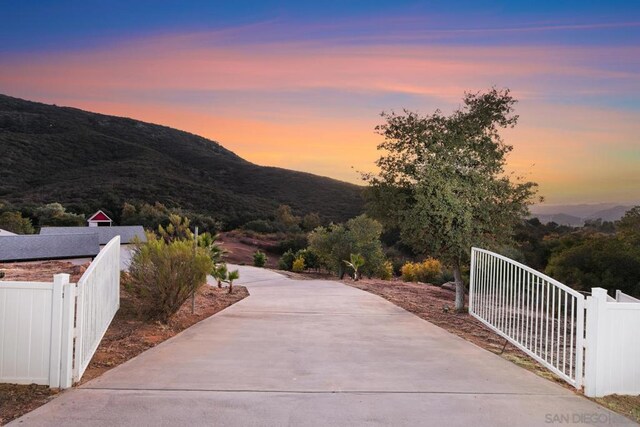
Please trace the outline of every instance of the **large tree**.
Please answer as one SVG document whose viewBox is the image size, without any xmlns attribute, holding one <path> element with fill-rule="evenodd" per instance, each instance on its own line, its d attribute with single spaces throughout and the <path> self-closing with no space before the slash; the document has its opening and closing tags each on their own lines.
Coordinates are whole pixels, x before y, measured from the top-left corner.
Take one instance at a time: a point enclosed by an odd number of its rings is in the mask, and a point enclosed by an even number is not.
<svg viewBox="0 0 640 427">
<path fill-rule="evenodd" d="M 536 193 L 536 184 L 524 181 L 505 172 L 506 157 L 513 147 L 504 142 L 499 131 L 516 125 L 519 116 L 513 114 L 516 101 L 507 90 L 498 90 L 494 88 L 484 93 L 465 94 L 462 106 L 447 116 L 439 110 L 425 116 L 405 110 L 402 114 L 382 113 L 385 123 L 375 129 L 385 139 L 377 148 L 383 153 L 376 163 L 379 168 L 378 174 L 365 174 L 364 178 L 368 183 L 368 208 L 371 214 L 389 227 L 399 229 L 402 241 L 411 246 L 416 252 L 436 256 L 452 268 L 456 284 L 456 310 L 464 310 L 464 287 L 461 268 L 468 260 L 471 246 L 494 247 L 509 240 L 515 227 L 526 215 Z"/>
</svg>

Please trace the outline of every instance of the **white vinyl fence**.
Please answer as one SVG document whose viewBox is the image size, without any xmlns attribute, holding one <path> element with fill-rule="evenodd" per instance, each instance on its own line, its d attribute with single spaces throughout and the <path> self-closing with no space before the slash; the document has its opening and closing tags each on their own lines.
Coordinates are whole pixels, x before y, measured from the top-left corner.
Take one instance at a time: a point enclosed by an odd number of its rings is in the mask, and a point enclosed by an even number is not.
<svg viewBox="0 0 640 427">
<path fill-rule="evenodd" d="M 67 388 L 80 379 L 107 328 L 119 306 L 119 237 L 115 237 L 102 250 L 76 285 L 69 282 L 69 274 L 56 274 L 52 283 L 34 282 L 16 282 L 0 281 L 0 382 L 24 384 L 36 383 L 53 387 Z"/>
<path fill-rule="evenodd" d="M 616 393 L 621 394 L 640 394 L 640 340 L 637 335 L 640 328 L 640 301 L 619 291 L 615 299 L 608 296 L 606 290 L 599 288 L 592 289 L 592 296 L 586 298 L 580 293 L 537 271 L 503 256 L 482 249 L 472 248 L 471 263 L 469 308 L 470 314 L 563 379 L 577 388 L 584 386 L 585 395 L 593 397 Z"/>
<path fill-rule="evenodd" d="M 101 251 L 78 282 L 77 289 L 77 305 L 76 320 L 77 336 L 75 346 L 75 354 L 73 376 L 75 381 L 79 381 L 83 374 L 119 307 L 120 301 L 120 237 L 116 235 Z"/>
<path fill-rule="evenodd" d="M 594 397 L 599 397 L 611 394 L 640 394 L 640 300 L 618 291 L 614 301 L 608 301 L 606 289 L 594 288 L 591 296 L 587 298 L 587 309 L 586 328 L 587 349 L 585 359 L 585 394 Z"/>
</svg>

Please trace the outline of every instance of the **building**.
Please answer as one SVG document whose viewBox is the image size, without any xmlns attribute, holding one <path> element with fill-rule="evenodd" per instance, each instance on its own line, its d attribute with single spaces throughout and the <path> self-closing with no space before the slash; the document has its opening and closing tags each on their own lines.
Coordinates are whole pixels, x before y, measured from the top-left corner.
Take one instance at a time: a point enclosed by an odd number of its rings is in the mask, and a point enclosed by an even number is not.
<svg viewBox="0 0 640 427">
<path fill-rule="evenodd" d="M 90 217 L 87 221 L 89 227 L 112 226 L 113 221 L 101 210 L 99 210 Z"/>
<path fill-rule="evenodd" d="M 134 244 L 137 241 L 142 243 L 147 241 L 146 235 L 142 226 L 91 226 L 87 227 L 42 227 L 40 231 L 40 235 L 49 236 L 58 236 L 84 234 L 87 235 L 96 235 L 101 248 L 105 245 L 115 236 L 120 236 L 121 242 L 121 270 L 127 270 L 130 264 Z"/>
<path fill-rule="evenodd" d="M 76 264 L 83 264 L 91 261 L 101 251 L 97 234 L 76 233 L 76 234 L 69 233 L 64 235 L 6 235 L 0 236 L 0 262 L 20 262 L 54 260 L 63 260 L 72 262 Z"/>
</svg>

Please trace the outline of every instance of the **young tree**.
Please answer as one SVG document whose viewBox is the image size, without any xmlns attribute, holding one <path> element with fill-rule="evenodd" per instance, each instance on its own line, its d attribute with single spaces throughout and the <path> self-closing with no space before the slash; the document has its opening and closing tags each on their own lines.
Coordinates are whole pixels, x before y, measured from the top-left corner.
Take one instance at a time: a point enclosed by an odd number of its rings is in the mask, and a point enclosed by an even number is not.
<svg viewBox="0 0 640 427">
<path fill-rule="evenodd" d="M 359 269 L 365 265 L 365 261 L 364 257 L 360 254 L 350 254 L 350 261 L 344 260 L 343 262 L 349 267 L 353 270 L 353 275 L 354 281 L 359 281 Z"/>
<path fill-rule="evenodd" d="M 379 222 L 363 215 L 351 219 L 344 224 L 332 224 L 328 227 L 319 227 L 309 234 L 309 248 L 319 257 L 320 261 L 342 279 L 346 272 L 344 260 L 350 257 L 352 253 L 360 253 L 368 262 L 361 272 L 369 276 L 377 273 L 385 261 L 380 238 L 382 231 L 382 226 Z"/>
<path fill-rule="evenodd" d="M 382 113 L 386 122 L 375 129 L 385 139 L 377 148 L 384 153 L 376 162 L 380 170 L 379 174 L 366 174 L 362 177 L 368 182 L 368 207 L 372 215 L 380 219 L 389 227 L 399 229 L 402 241 L 412 247 L 416 252 L 435 256 L 452 266 L 456 285 L 456 310 L 464 310 L 464 287 L 461 270 L 462 265 L 467 262 L 471 246 L 491 247 L 510 239 L 514 228 L 526 214 L 536 192 L 536 184 L 506 175 L 504 168 L 507 154 L 513 149 L 500 138 L 499 130 L 515 126 L 519 117 L 512 113 L 516 101 L 507 90 L 492 89 L 485 93 L 465 94 L 463 106 L 447 116 L 438 110 L 424 117 L 405 110 L 403 114 Z"/>
</svg>

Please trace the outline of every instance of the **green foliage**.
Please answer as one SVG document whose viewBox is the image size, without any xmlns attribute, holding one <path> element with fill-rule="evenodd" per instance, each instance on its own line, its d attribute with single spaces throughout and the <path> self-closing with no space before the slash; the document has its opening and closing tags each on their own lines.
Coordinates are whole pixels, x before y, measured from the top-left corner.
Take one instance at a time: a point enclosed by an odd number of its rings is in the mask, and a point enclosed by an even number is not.
<svg viewBox="0 0 640 427">
<path fill-rule="evenodd" d="M 360 254 L 355 254 L 351 253 L 350 256 L 350 260 L 342 260 L 348 267 L 352 269 L 353 273 L 353 277 L 356 282 L 360 279 L 359 272 L 360 268 L 365 265 L 365 258 Z"/>
<path fill-rule="evenodd" d="M 264 267 L 267 261 L 267 257 L 265 253 L 259 250 L 257 250 L 253 255 L 253 265 L 256 267 Z"/>
<path fill-rule="evenodd" d="M 38 218 L 40 227 L 45 226 L 82 226 L 86 225 L 86 220 L 84 216 L 68 212 L 66 210 L 60 203 L 51 203 L 38 208 L 35 212 L 35 214 Z"/>
<path fill-rule="evenodd" d="M 303 231 L 309 232 L 322 225 L 322 221 L 320 215 L 315 212 L 304 215 L 301 225 Z"/>
<path fill-rule="evenodd" d="M 309 234 L 309 248 L 317 254 L 321 263 L 342 278 L 346 272 L 343 260 L 348 259 L 352 253 L 359 253 L 367 260 L 367 264 L 362 268 L 362 273 L 368 276 L 374 276 L 384 261 L 384 256 L 381 243 L 379 239 L 382 232 L 382 227 L 380 223 L 364 215 L 349 220 L 346 224 L 332 224 L 328 227 L 320 227 Z"/>
<path fill-rule="evenodd" d="M 305 268 L 310 269 L 318 269 L 321 267 L 320 260 L 317 254 L 313 250 L 306 248 L 308 249 L 303 249 L 296 252 L 295 258 L 303 257 L 305 264 Z"/>
<path fill-rule="evenodd" d="M 190 223 L 189 219 L 181 217 L 175 214 L 171 214 L 169 217 L 169 223 L 165 228 L 161 225 L 158 226 L 158 235 L 168 243 L 177 240 L 193 240 L 194 236 L 190 229 Z"/>
<path fill-rule="evenodd" d="M 293 250 L 287 250 L 280 258 L 278 264 L 278 268 L 281 270 L 291 271 L 293 267 L 293 264 L 296 258 L 296 256 Z"/>
<path fill-rule="evenodd" d="M 630 245 L 635 246 L 640 245 L 640 206 L 636 206 L 626 212 L 622 219 L 616 223 L 616 227 L 621 238 Z"/>
<path fill-rule="evenodd" d="M 305 248 L 308 246 L 308 240 L 306 235 L 297 233 L 295 234 L 289 234 L 289 236 L 281 241 L 275 249 L 276 252 L 281 253 L 291 250 L 294 252 L 296 252 Z"/>
<path fill-rule="evenodd" d="M 212 269 L 213 264 L 207 250 L 199 248 L 194 255 L 193 241 L 179 240 L 167 241 L 152 237 L 147 243 L 139 245 L 133 256 L 129 272 L 131 280 L 132 289 L 141 297 L 141 310 L 151 319 L 167 323 L 171 316 L 176 313 L 189 296 L 206 282 L 206 276 Z"/>
<path fill-rule="evenodd" d="M 390 228 L 399 228 L 402 241 L 419 253 L 436 255 L 453 267 L 457 282 L 456 309 L 463 310 L 464 299 L 460 267 L 467 262 L 471 246 L 493 247 L 498 243 L 509 241 L 515 227 L 527 213 L 536 191 L 536 184 L 512 179 L 505 172 L 506 155 L 513 149 L 500 138 L 499 130 L 515 126 L 518 117 L 512 113 L 515 102 L 508 90 L 500 91 L 493 89 L 485 93 L 465 94 L 462 107 L 445 117 L 439 110 L 424 117 L 412 112 L 382 114 L 386 122 L 375 129 L 385 140 L 377 147 L 383 154 L 376 163 L 380 170 L 379 174 L 363 176 L 370 186 L 368 190 L 368 207 L 371 214 L 380 219 Z"/>
<path fill-rule="evenodd" d="M 300 217 L 294 215 L 290 206 L 288 205 L 280 205 L 275 211 L 275 222 L 281 226 L 281 231 L 295 231 L 299 230 Z"/>
<path fill-rule="evenodd" d="M 378 277 L 383 280 L 391 280 L 394 274 L 394 269 L 393 265 L 391 261 L 387 260 L 382 265 L 378 273 Z"/>
<path fill-rule="evenodd" d="M 608 236 L 593 236 L 578 242 L 571 246 L 557 250 L 551 257 L 545 272 L 550 276 L 576 289 L 587 291 L 594 287 L 600 287 L 610 290 L 618 289 L 633 296 L 640 297 L 640 247 L 631 248 L 627 246 L 617 238 Z"/>
<path fill-rule="evenodd" d="M 241 277 L 238 270 L 234 270 L 227 273 L 226 282 L 229 284 L 228 293 L 231 294 L 233 293 L 233 282 Z"/>
<path fill-rule="evenodd" d="M 222 264 L 214 264 L 210 273 L 216 279 L 218 288 L 222 288 L 222 282 L 226 280 L 228 276 L 228 268 L 226 264 L 224 263 L 220 263 Z"/>
<path fill-rule="evenodd" d="M 119 214 L 124 202 L 149 203 L 161 202 L 168 206 L 180 206 L 184 211 L 175 213 L 190 218 L 192 225 L 200 225 L 202 231 L 216 232 L 216 227 L 205 227 L 194 215 L 202 215 L 204 220 L 214 212 L 213 220 L 224 223 L 226 229 L 232 229 L 252 219 L 264 218 L 281 204 L 287 204 L 298 214 L 317 212 L 329 220 L 342 221 L 362 213 L 363 207 L 360 199 L 361 187 L 316 175 L 270 167 L 263 167 L 247 162 L 214 141 L 182 131 L 126 118 L 102 115 L 69 108 L 62 108 L 0 95 L 0 109 L 3 113 L 0 123 L 0 196 L 9 201 L 24 204 L 40 204 L 56 200 L 67 206 L 78 204 L 78 212 L 90 214 L 101 208 Z M 144 223 L 136 220 L 125 224 L 139 224 L 154 230 L 161 222 Z"/>
<path fill-rule="evenodd" d="M 0 214 L 0 228 L 13 233 L 20 234 L 33 234 L 35 231 L 31 221 L 29 218 L 25 218 L 18 212 L 7 211 Z"/>
<path fill-rule="evenodd" d="M 207 250 L 214 265 L 217 265 L 222 262 L 222 258 L 226 252 L 217 242 L 219 235 L 215 234 L 213 235 L 209 233 L 203 233 L 198 236 L 198 246 Z"/>
<path fill-rule="evenodd" d="M 417 263 L 408 262 L 403 265 L 401 272 L 403 281 L 410 282 L 415 282 L 417 281 L 425 283 L 434 283 L 443 275 L 443 269 L 440 261 L 433 258 L 426 258 L 423 262 Z"/>
<path fill-rule="evenodd" d="M 305 262 L 304 258 L 300 256 L 296 258 L 293 262 L 292 267 L 292 271 L 297 272 L 304 272 L 305 268 Z"/>
</svg>

